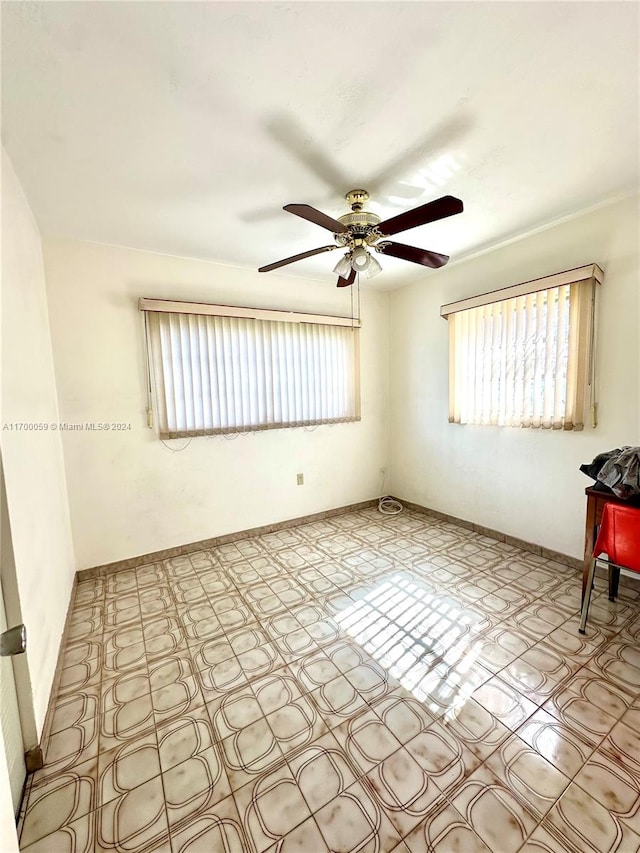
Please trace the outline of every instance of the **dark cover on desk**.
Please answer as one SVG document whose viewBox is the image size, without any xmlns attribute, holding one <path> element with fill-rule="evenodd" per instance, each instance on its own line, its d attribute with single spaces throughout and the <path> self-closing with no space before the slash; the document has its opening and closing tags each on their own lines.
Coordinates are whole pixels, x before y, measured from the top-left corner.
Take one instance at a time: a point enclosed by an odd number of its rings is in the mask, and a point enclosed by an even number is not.
<svg viewBox="0 0 640 853">
<path fill-rule="evenodd" d="M 624 500 L 640 496 L 640 447 L 623 446 L 597 455 L 591 463 L 581 465 L 579 470 L 596 481 L 595 489 L 609 491 Z"/>
</svg>

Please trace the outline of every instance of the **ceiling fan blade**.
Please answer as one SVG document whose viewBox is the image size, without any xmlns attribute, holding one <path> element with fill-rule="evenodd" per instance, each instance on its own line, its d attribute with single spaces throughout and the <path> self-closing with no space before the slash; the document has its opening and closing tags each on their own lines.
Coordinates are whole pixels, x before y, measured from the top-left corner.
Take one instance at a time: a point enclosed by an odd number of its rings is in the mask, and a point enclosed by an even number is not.
<svg viewBox="0 0 640 853">
<path fill-rule="evenodd" d="M 404 212 L 378 224 L 378 231 L 384 235 L 391 235 L 463 212 L 463 205 L 462 201 L 452 196 L 448 195 L 409 211 Z"/>
<path fill-rule="evenodd" d="M 336 245 L 330 245 L 321 247 L 304 252 L 281 260 L 259 268 L 258 272 L 267 272 L 289 264 L 318 254 L 340 248 Z"/>
<path fill-rule="evenodd" d="M 353 284 L 355 280 L 356 274 L 355 270 L 351 269 L 351 270 L 347 278 L 341 276 L 338 278 L 337 287 L 344 287 L 349 286 Z"/>
<path fill-rule="evenodd" d="M 385 241 L 375 245 L 376 250 L 384 254 L 432 268 L 438 268 L 443 266 L 449 261 L 449 256 L 425 250 L 400 243 L 389 241 Z"/>
<path fill-rule="evenodd" d="M 337 220 L 306 204 L 287 204 L 283 209 L 330 231 L 334 233 L 348 233 L 348 228 Z"/>
<path fill-rule="evenodd" d="M 341 172 L 337 165 L 326 155 L 324 151 L 305 130 L 293 113 L 289 115 L 283 112 L 270 115 L 262 122 L 268 134 L 280 145 L 318 177 L 331 189 L 334 195 L 340 195 L 346 192 L 344 188 L 350 184 L 353 178 Z"/>
</svg>

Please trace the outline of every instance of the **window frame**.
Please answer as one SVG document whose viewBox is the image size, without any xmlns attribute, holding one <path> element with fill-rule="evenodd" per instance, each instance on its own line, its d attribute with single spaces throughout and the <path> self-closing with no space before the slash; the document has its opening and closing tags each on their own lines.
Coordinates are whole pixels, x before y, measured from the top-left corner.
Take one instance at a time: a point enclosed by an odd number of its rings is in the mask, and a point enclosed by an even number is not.
<svg viewBox="0 0 640 853">
<path fill-rule="evenodd" d="M 449 323 L 449 422 L 461 425 L 491 426 L 575 430 L 583 429 L 585 420 L 585 404 L 590 408 L 592 428 L 597 426 L 595 390 L 595 308 L 597 285 L 603 283 L 604 274 L 601 268 L 595 263 L 488 292 L 441 306 L 440 314 Z M 460 372 L 466 369 L 460 362 L 460 351 L 467 348 L 467 339 L 460 339 L 461 315 L 467 314 L 471 323 L 478 309 L 502 315 L 519 299 L 565 287 L 571 288 L 568 310 L 569 322 L 569 348 L 567 358 L 567 383 L 564 413 L 552 412 L 550 419 L 542 419 L 533 411 L 523 411 L 520 423 L 508 417 L 502 424 L 499 420 L 503 414 L 509 415 L 509 409 L 493 408 L 482 418 L 467 419 L 462 410 L 468 407 L 459 384 Z M 496 378 L 502 381 L 502 373 Z M 528 360 L 524 367 L 530 367 Z"/>
<path fill-rule="evenodd" d="M 237 435 L 266 430 L 299 428 L 361 421 L 360 366 L 360 344 L 359 337 L 361 322 L 358 318 L 329 315 L 311 314 L 281 310 L 141 297 L 138 301 L 138 306 L 143 322 L 147 395 L 147 420 L 149 428 L 153 428 L 154 419 L 158 421 L 158 434 L 161 439 L 190 438 L 200 436 Z M 306 421 L 284 422 L 271 422 L 238 426 L 188 429 L 175 432 L 162 429 L 160 411 L 167 405 L 156 398 L 151 338 L 148 317 L 151 313 L 203 315 L 221 318 L 264 321 L 289 324 L 298 324 L 350 328 L 353 332 L 353 377 L 347 380 L 353 384 L 353 415 L 335 418 L 317 418 Z"/>
</svg>

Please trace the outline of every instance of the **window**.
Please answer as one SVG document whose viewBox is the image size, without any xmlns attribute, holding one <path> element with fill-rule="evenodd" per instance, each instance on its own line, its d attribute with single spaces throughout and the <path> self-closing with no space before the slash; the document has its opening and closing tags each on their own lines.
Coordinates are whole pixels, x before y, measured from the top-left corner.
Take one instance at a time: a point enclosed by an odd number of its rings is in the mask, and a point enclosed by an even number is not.
<svg viewBox="0 0 640 853">
<path fill-rule="evenodd" d="M 149 371 L 149 388 L 161 438 L 174 438 L 352 421 L 359 419 L 358 346 L 359 322 L 350 319 L 231 307 L 140 299 L 140 309 L 144 311 Z"/>
<path fill-rule="evenodd" d="M 474 424 L 579 430 L 583 428 L 587 394 L 595 427 L 592 344 L 596 281 L 602 283 L 602 271 L 594 264 L 443 306 L 440 313 L 449 321 L 449 422 L 461 424 Z"/>
</svg>

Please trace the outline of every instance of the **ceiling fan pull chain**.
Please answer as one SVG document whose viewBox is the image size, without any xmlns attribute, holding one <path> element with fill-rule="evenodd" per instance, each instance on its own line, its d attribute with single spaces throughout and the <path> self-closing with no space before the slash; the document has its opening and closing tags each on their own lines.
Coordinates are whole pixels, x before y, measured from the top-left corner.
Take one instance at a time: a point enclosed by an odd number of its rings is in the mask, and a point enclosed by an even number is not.
<svg viewBox="0 0 640 853">
<path fill-rule="evenodd" d="M 350 289 L 350 293 L 351 315 L 351 319 L 352 331 L 354 327 L 354 302 L 353 287 L 351 287 Z"/>
</svg>

